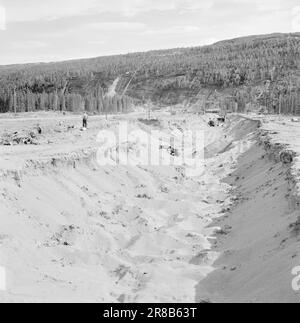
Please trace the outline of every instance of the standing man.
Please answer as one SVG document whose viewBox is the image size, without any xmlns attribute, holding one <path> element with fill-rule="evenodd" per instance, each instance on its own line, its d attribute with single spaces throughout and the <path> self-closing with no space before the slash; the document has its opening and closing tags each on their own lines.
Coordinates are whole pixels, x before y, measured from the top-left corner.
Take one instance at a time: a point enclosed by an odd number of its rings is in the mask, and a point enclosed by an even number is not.
<svg viewBox="0 0 300 323">
<path fill-rule="evenodd" d="M 86 129 L 87 129 L 88 117 L 88 115 L 86 111 L 83 116 L 83 128 Z"/>
</svg>

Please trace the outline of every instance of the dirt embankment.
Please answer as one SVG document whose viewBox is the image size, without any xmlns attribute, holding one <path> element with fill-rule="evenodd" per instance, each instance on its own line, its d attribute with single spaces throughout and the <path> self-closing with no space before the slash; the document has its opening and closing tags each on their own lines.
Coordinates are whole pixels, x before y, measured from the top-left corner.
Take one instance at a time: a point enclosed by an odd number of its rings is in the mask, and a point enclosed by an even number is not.
<svg viewBox="0 0 300 323">
<path fill-rule="evenodd" d="M 224 302 L 300 302 L 300 294 L 292 289 L 292 269 L 300 264 L 300 220 L 299 216 L 300 202 L 297 173 L 299 173 L 297 154 L 300 152 L 293 148 L 294 143 L 291 137 L 286 141 L 285 131 L 290 131 L 286 124 L 278 131 L 270 130 L 270 122 L 262 126 L 255 139 L 255 144 L 239 158 L 236 170 L 228 175 L 225 181 L 232 186 L 233 204 L 221 218 L 214 223 L 222 228 L 217 233 L 217 238 L 214 249 L 222 254 L 214 265 L 216 270 L 197 285 L 197 301 Z"/>
</svg>

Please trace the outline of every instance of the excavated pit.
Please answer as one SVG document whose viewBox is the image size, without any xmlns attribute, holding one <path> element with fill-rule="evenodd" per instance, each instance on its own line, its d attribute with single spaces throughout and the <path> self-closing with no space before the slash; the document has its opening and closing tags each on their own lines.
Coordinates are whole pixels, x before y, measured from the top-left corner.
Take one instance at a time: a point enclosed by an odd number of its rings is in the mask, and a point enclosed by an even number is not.
<svg viewBox="0 0 300 323">
<path fill-rule="evenodd" d="M 222 295 L 223 278 L 219 278 L 220 285 L 211 282 L 219 272 L 218 267 L 224 259 L 224 244 L 236 228 L 224 221 L 245 208 L 250 217 L 252 204 L 248 205 L 247 187 L 251 185 L 252 203 L 256 202 L 255 190 L 267 183 L 262 173 L 253 171 L 257 166 L 267 168 L 274 164 L 275 170 L 272 178 L 279 180 L 281 199 L 287 201 L 275 217 L 281 218 L 293 207 L 298 210 L 298 201 L 290 165 L 272 160 L 270 151 L 266 151 L 259 128 L 260 121 L 232 116 L 224 127 L 208 128 L 206 118 L 185 116 L 167 122 L 162 118 L 160 125 L 163 131 L 169 132 L 170 128 L 195 129 L 205 129 L 205 172 L 199 177 L 188 177 L 183 167 L 159 167 L 99 166 L 96 161 L 97 148 L 90 144 L 84 149 L 78 146 L 76 151 L 65 154 L 61 153 L 51 154 L 47 148 L 41 158 L 23 158 L 17 169 L 12 166 L 1 169 L 0 190 L 0 264 L 7 269 L 7 292 L 0 292 L 0 301 L 46 301 L 141 302 L 164 302 L 229 301 L 238 299 L 239 294 Z M 228 247 L 225 252 L 232 249 L 240 255 L 240 261 L 229 269 L 229 274 L 243 270 L 239 267 L 246 262 L 243 247 L 249 240 L 241 242 L 240 250 Z M 132 128 L 151 130 L 151 125 L 140 124 L 136 118 L 130 122 Z M 94 139 L 98 123 L 89 134 L 82 134 L 78 142 Z M 292 227 L 281 231 L 276 243 L 284 237 L 283 232 L 297 231 L 297 223 Z M 297 222 L 292 210 L 287 216 L 290 225 Z M 253 233 L 252 240 L 256 240 L 255 225 L 251 223 Z M 266 227 L 272 219 L 267 215 L 264 223 Z M 257 181 L 247 182 L 252 175 L 256 175 Z M 261 209 L 264 210 L 264 199 L 260 197 Z M 237 276 L 240 284 L 245 277 Z M 18 155 L 23 155 L 23 149 L 19 148 Z M 255 211 L 257 222 L 262 220 Z M 244 299 L 252 301 L 256 295 Z M 283 221 L 277 221 L 281 229 Z M 282 179 L 277 176 L 283 171 Z M 228 285 L 229 294 L 233 287 Z M 264 219 L 264 211 L 259 215 Z M 248 165 L 252 172 L 248 174 Z M 263 267 L 256 266 L 257 271 Z M 282 152 L 283 146 L 277 149 Z"/>
</svg>

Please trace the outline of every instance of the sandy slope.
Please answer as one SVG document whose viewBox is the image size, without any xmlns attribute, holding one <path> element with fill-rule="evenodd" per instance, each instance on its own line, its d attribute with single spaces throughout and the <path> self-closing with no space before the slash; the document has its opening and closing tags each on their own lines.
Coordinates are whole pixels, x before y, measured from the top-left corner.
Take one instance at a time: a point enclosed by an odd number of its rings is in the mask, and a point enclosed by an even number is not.
<svg viewBox="0 0 300 323">
<path fill-rule="evenodd" d="M 256 144 L 239 159 L 237 169 L 225 181 L 232 186 L 236 199 L 234 204 L 226 215 L 215 223 L 224 230 L 218 234 L 215 250 L 222 253 L 215 265 L 217 269 L 206 279 L 200 282 L 197 288 L 197 301 L 208 300 L 212 302 L 300 302 L 300 293 L 292 290 L 292 268 L 300 265 L 300 258 L 299 249 L 300 245 L 299 232 L 299 196 L 296 190 L 295 174 L 299 171 L 298 158 L 294 158 L 294 164 L 284 165 L 279 160 L 280 152 L 285 149 L 292 150 L 296 153 L 300 153 L 299 146 L 300 124 L 290 123 L 290 118 L 272 118 L 260 118 L 262 122 L 262 129 L 259 137 L 255 139 Z"/>
</svg>

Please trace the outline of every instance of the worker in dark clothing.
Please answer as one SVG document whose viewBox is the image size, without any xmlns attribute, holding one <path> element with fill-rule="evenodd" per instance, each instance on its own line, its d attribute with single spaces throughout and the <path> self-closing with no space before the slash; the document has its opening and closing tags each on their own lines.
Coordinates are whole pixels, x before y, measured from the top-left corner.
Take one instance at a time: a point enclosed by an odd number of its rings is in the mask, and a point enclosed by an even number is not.
<svg viewBox="0 0 300 323">
<path fill-rule="evenodd" d="M 88 119 L 88 114 L 85 112 L 83 116 L 83 128 L 87 129 Z"/>
</svg>

